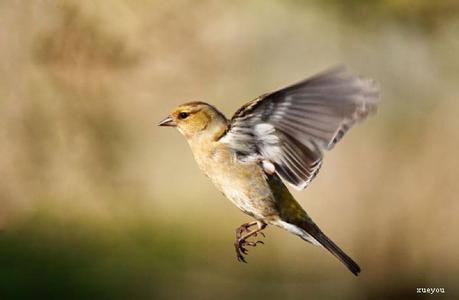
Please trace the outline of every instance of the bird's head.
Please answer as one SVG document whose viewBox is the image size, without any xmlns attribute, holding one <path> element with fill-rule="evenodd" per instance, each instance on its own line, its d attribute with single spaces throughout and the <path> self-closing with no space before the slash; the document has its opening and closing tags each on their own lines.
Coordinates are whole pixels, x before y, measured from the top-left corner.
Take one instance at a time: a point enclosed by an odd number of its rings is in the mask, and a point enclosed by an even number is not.
<svg viewBox="0 0 459 300">
<path fill-rule="evenodd" d="M 167 126 L 176 127 L 187 139 L 191 139 L 202 136 L 215 139 L 222 135 L 226 129 L 227 124 L 228 122 L 225 116 L 214 107 L 213 106 L 203 102 L 191 102 L 180 105 L 174 109 L 172 113 L 162 120 L 158 125 L 161 126 Z"/>
</svg>

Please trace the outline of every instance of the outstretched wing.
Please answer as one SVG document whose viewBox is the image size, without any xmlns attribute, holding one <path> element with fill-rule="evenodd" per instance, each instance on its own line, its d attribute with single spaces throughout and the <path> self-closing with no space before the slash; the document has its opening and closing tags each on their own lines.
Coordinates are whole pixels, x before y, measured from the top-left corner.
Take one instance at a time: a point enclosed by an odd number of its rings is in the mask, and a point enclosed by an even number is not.
<svg viewBox="0 0 459 300">
<path fill-rule="evenodd" d="M 339 67 L 327 71 L 295 84 L 274 92 L 263 95 L 240 108 L 233 116 L 226 134 L 219 141 L 226 143 L 234 150 L 240 160 L 245 161 L 253 159 L 261 160 L 266 172 L 271 173 L 275 172 L 297 189 L 304 189 L 318 172 L 322 162 L 323 150 L 330 150 L 356 122 L 360 121 L 376 110 L 379 94 L 379 90 L 374 81 L 358 77 L 352 74 L 344 67 Z"/>
</svg>

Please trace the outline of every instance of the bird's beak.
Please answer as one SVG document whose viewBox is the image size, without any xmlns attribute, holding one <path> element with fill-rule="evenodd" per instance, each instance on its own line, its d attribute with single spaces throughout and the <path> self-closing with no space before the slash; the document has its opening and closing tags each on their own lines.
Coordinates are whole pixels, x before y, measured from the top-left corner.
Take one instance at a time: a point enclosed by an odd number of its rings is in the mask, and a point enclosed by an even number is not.
<svg viewBox="0 0 459 300">
<path fill-rule="evenodd" d="M 167 117 L 163 119 L 163 120 L 159 122 L 158 126 L 165 126 L 176 127 L 177 125 L 175 121 L 173 120 L 171 116 L 167 116 Z"/>
</svg>

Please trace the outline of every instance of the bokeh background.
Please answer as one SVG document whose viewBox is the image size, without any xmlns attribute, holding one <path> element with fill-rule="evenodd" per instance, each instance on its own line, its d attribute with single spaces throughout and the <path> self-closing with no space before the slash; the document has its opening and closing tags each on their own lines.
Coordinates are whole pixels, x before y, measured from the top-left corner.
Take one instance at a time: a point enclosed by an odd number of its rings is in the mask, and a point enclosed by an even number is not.
<svg viewBox="0 0 459 300">
<path fill-rule="evenodd" d="M 0 11 L 0 299 L 425 299 L 454 299 L 459 297 L 459 158 L 459 2 L 454 0 L 250 1 L 21 1 L 1 0 Z M 382 85 L 382 101 L 378 114 L 360 126 L 356 126 L 326 158 L 319 176 L 305 192 L 293 192 L 320 226 L 362 266 L 362 275 L 356 278 L 325 250 L 311 246 L 277 228 L 268 228 L 264 246 L 251 250 L 247 266 L 236 262 L 233 249 L 234 229 L 249 219 L 220 194 L 199 171 L 183 138 L 174 130 L 155 126 L 173 107 L 185 101 L 202 100 L 213 103 L 229 116 L 247 100 L 343 62 L 360 74 L 376 79 Z M 418 287 L 443 287 L 447 293 L 429 296 L 415 293 Z"/>
</svg>

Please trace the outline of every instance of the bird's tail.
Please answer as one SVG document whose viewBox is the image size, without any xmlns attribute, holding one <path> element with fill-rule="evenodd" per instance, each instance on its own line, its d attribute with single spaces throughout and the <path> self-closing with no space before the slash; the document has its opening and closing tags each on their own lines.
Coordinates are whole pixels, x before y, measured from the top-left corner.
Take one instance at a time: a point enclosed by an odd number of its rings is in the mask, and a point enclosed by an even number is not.
<svg viewBox="0 0 459 300">
<path fill-rule="evenodd" d="M 309 217 L 306 221 L 300 222 L 296 225 L 290 224 L 287 226 L 280 226 L 299 236 L 303 239 L 313 244 L 318 245 L 320 244 L 344 264 L 353 274 L 357 276 L 361 270 L 358 264 L 352 259 L 321 231 L 321 230 Z"/>
</svg>

